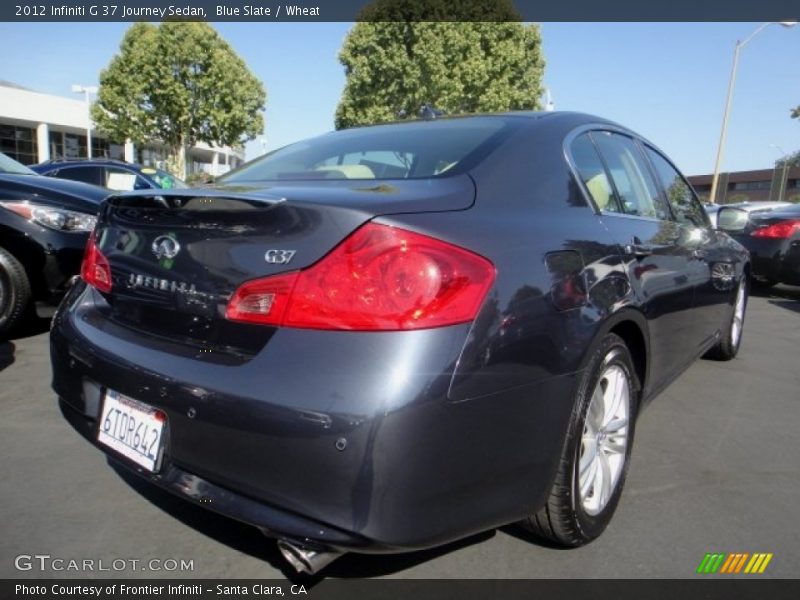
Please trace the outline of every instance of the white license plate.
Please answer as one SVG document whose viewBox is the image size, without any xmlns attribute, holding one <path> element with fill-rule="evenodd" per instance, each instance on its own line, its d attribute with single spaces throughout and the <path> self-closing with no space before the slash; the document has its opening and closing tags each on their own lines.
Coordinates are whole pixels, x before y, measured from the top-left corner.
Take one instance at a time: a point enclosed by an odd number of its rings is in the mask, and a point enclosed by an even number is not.
<svg viewBox="0 0 800 600">
<path fill-rule="evenodd" d="M 109 389 L 105 394 L 100 419 L 97 438 L 99 442 L 111 448 L 152 472 L 156 471 L 159 464 L 166 416 L 162 411 L 143 403 L 127 397 Z"/>
</svg>

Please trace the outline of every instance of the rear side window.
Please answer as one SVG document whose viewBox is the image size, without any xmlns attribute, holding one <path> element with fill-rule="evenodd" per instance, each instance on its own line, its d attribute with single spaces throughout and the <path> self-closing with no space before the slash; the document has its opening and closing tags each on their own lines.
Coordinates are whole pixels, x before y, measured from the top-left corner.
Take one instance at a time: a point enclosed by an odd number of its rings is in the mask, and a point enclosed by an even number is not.
<svg viewBox="0 0 800 600">
<path fill-rule="evenodd" d="M 574 140 L 571 146 L 572 157 L 580 177 L 599 210 L 606 212 L 622 212 L 614 192 L 602 161 L 594 144 L 588 134 L 582 134 Z"/>
<path fill-rule="evenodd" d="M 92 184 L 102 186 L 103 182 L 101 181 L 102 169 L 98 167 L 67 167 L 59 169 L 58 173 L 58 177 Z"/>
<path fill-rule="evenodd" d="M 144 189 L 149 189 L 151 186 L 141 177 L 134 172 L 124 169 L 113 167 L 107 167 L 105 170 L 105 180 L 104 187 L 117 191 L 128 191 Z"/>
<path fill-rule="evenodd" d="M 666 219 L 668 214 L 661 201 L 658 188 L 650 173 L 649 169 L 635 142 L 627 136 L 603 131 L 596 131 L 591 134 L 604 161 L 615 189 L 623 212 L 631 215 L 651 218 Z"/>
<path fill-rule="evenodd" d="M 272 180 L 337 180 L 410 179 L 435 177 L 458 173 L 474 166 L 506 137 L 513 125 L 505 119 L 488 117 L 465 119 L 447 119 L 352 129 L 328 134 L 279 149 L 236 170 L 217 180 L 226 183 Z"/>
<path fill-rule="evenodd" d="M 680 222 L 698 227 L 707 227 L 709 223 L 704 210 L 690 187 L 674 167 L 662 156 L 657 152 L 646 146 L 646 151 L 653 165 L 655 171 L 660 181 L 675 218 Z"/>
</svg>

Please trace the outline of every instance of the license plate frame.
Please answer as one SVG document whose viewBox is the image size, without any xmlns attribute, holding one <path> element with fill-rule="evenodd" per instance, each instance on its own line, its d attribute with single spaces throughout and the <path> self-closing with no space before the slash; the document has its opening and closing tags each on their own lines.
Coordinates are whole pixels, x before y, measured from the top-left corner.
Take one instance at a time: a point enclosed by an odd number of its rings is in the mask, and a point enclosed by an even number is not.
<svg viewBox="0 0 800 600">
<path fill-rule="evenodd" d="M 99 444 L 116 452 L 151 473 L 156 473 L 160 470 L 164 451 L 167 423 L 166 416 L 164 412 L 152 406 L 124 395 L 111 389 L 106 389 L 101 406 L 95 438 Z"/>
</svg>

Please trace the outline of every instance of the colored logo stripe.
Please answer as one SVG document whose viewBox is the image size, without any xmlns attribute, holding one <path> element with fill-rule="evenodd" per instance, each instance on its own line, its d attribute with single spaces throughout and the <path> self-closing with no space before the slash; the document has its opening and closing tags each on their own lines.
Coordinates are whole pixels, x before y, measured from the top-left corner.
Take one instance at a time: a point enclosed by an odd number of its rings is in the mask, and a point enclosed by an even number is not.
<svg viewBox="0 0 800 600">
<path fill-rule="evenodd" d="M 697 573 L 703 573 L 707 574 L 716 573 L 723 561 L 726 555 L 723 553 L 715 553 L 711 554 L 707 553 L 697 569 Z"/>
<path fill-rule="evenodd" d="M 729 555 L 728 559 L 725 563 L 719 573 L 738 573 L 742 568 L 750 553 L 734 553 Z"/>
<path fill-rule="evenodd" d="M 763 573 L 773 556 L 773 553 L 760 553 L 758 554 L 754 554 L 744 571 L 746 573 Z"/>
<path fill-rule="evenodd" d="M 750 574 L 763 574 L 773 557 L 773 553 L 755 553 L 751 555 L 750 553 L 706 553 L 696 572 L 702 574 L 737 574 L 741 573 Z"/>
</svg>

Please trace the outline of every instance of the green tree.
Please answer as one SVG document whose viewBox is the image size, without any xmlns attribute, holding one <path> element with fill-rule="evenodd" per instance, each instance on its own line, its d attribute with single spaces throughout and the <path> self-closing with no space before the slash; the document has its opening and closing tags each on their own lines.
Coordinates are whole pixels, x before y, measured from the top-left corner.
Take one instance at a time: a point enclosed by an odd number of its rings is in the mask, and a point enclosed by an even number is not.
<svg viewBox="0 0 800 600">
<path fill-rule="evenodd" d="M 796 118 L 800 119 L 800 105 L 791 109 L 790 110 L 790 114 L 791 118 Z"/>
<path fill-rule="evenodd" d="M 339 55 L 339 60 L 345 68 L 346 84 L 335 116 L 336 129 L 394 120 L 402 113 L 414 118 L 423 104 L 429 104 L 450 114 L 532 109 L 538 108 L 544 66 L 539 25 L 522 23 L 510 0 L 479 2 L 472 0 L 434 0 L 424 3 L 401 0 L 377 0 L 363 10 L 359 21 L 348 34 Z"/>
<path fill-rule="evenodd" d="M 791 167 L 795 167 L 800 166 L 800 149 L 794 152 L 775 161 L 775 166 L 780 168 L 786 166 Z"/>
<path fill-rule="evenodd" d="M 125 33 L 119 52 L 101 73 L 98 97 L 92 108 L 92 117 L 99 128 L 117 140 L 131 139 L 134 143 L 161 142 L 170 148 L 173 171 L 182 178 L 186 176 L 186 149 L 199 142 L 231 146 L 253 138 L 263 131 L 263 112 L 267 95 L 261 83 L 248 69 L 244 62 L 209 24 L 200 22 L 166 22 L 160 25 L 136 23 Z"/>
</svg>

